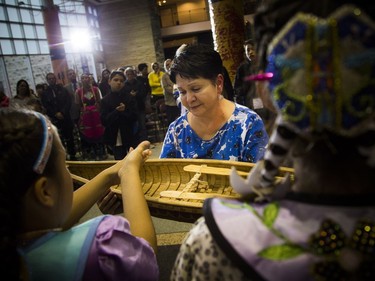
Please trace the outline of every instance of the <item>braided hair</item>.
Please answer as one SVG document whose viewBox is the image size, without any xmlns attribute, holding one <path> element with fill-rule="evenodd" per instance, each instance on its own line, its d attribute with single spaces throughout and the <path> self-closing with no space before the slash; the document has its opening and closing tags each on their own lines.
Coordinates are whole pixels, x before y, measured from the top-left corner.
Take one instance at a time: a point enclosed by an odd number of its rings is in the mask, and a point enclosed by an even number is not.
<svg viewBox="0 0 375 281">
<path fill-rule="evenodd" d="M 21 280 L 22 264 L 22 260 L 17 251 L 17 236 L 21 230 L 21 216 L 22 200 L 28 189 L 41 175 L 33 171 L 33 166 L 39 154 L 43 139 L 43 129 L 41 119 L 32 111 L 24 109 L 11 109 L 5 108 L 0 110 L 0 216 L 0 260 L 1 272 L 8 272 L 9 280 Z M 51 175 L 54 171 L 52 163 L 56 157 L 56 153 L 52 150 L 47 165 L 42 175 Z"/>
</svg>

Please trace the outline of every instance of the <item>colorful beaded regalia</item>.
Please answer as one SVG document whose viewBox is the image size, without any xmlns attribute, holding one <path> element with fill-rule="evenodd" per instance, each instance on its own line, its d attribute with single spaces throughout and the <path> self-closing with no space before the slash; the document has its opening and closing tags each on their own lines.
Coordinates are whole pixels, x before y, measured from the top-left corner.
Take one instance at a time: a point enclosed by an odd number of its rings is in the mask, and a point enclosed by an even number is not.
<svg viewBox="0 0 375 281">
<path fill-rule="evenodd" d="M 375 95 L 375 23 L 358 9 L 352 6 L 345 6 L 326 19 L 320 19 L 312 15 L 300 14 L 293 18 L 271 43 L 269 50 L 267 71 L 272 72 L 274 76 L 269 85 L 284 121 L 290 123 L 293 128 L 301 133 L 312 132 L 319 132 L 325 129 L 344 135 L 354 135 L 363 128 L 367 129 L 369 124 L 361 124 L 371 122 L 370 117 L 374 115 Z"/>
<path fill-rule="evenodd" d="M 360 9 L 350 5 L 346 5 L 338 9 L 326 19 L 322 19 L 310 14 L 300 13 L 293 17 L 274 38 L 269 45 L 268 52 L 268 62 L 266 71 L 274 74 L 269 83 L 269 88 L 273 95 L 274 101 L 279 111 L 276 127 L 270 139 L 269 147 L 264 160 L 249 176 L 244 182 L 234 171 L 231 176 L 231 184 L 240 194 L 257 192 L 260 197 L 272 194 L 275 186 L 274 178 L 296 135 L 302 135 L 309 139 L 318 138 L 325 131 L 344 136 L 353 137 L 366 131 L 375 129 L 375 23 Z M 359 151 L 367 157 L 369 165 L 375 165 L 375 142 L 365 147 L 358 147 Z"/>
</svg>

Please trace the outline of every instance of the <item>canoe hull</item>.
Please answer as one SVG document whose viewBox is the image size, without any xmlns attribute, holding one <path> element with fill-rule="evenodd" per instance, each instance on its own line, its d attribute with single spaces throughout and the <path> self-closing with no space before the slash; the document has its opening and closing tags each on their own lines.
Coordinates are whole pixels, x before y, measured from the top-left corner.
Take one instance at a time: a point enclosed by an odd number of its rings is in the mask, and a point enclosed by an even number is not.
<svg viewBox="0 0 375 281">
<path fill-rule="evenodd" d="M 218 196 L 232 198 L 240 198 L 230 185 L 229 178 L 229 174 L 231 167 L 235 167 L 240 174 L 244 176 L 250 171 L 254 164 L 241 162 L 203 159 L 150 159 L 145 162 L 140 171 L 140 176 L 143 190 L 152 215 L 159 217 L 181 221 L 193 222 L 202 214 L 203 201 L 207 198 Z M 70 171 L 73 175 L 82 177 L 90 180 L 103 170 L 118 162 L 116 161 L 87 161 L 83 162 L 75 161 L 66 161 Z M 121 190 L 119 186 L 115 186 L 111 189 L 117 193 L 121 194 Z"/>
</svg>

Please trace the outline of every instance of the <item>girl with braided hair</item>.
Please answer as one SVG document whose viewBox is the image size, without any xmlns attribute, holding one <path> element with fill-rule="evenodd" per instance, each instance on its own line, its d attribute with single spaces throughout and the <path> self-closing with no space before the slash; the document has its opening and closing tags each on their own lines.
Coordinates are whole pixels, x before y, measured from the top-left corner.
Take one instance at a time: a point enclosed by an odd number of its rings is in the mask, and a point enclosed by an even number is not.
<svg viewBox="0 0 375 281">
<path fill-rule="evenodd" d="M 261 63 L 259 73 L 249 78 L 258 81 L 258 89 L 269 95 L 278 111 L 278 117 L 263 160 L 259 161 L 246 179 L 239 177 L 234 169 L 231 175 L 231 186 L 244 196 L 239 201 L 216 198 L 206 200 L 203 209 L 204 216 L 197 222 L 183 242 L 171 275 L 171 280 L 371 280 L 375 280 L 375 71 L 375 5 L 366 1 L 275 1 L 264 1 L 255 15 L 254 23 Z M 281 164 L 288 157 L 294 168 L 293 182 L 287 177 L 283 180 L 275 179 Z"/>
<path fill-rule="evenodd" d="M 150 155 L 149 142 L 143 142 L 124 159 L 99 174 L 93 179 L 73 192 L 72 179 L 65 165 L 65 152 L 56 129 L 44 115 L 23 109 L 0 109 L 0 196 L 1 204 L 0 221 L 0 262 L 1 272 L 7 276 L 9 280 L 121 280 L 158 280 L 158 269 L 155 256 L 156 242 L 155 232 L 140 183 L 137 178 L 132 176 L 142 163 Z M 124 203 L 124 216 L 101 216 L 72 227 L 97 201 L 109 187 L 118 183 L 122 188 Z"/>
</svg>

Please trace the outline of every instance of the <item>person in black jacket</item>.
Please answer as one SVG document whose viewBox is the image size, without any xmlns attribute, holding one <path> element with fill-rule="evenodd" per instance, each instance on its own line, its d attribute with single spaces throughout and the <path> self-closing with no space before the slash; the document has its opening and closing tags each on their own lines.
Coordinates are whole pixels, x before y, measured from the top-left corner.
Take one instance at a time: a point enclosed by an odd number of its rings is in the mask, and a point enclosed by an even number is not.
<svg viewBox="0 0 375 281">
<path fill-rule="evenodd" d="M 135 129 L 137 118 L 137 104 L 136 99 L 124 90 L 125 76 L 123 72 L 115 70 L 110 73 L 109 83 L 111 87 L 111 92 L 104 97 L 101 101 L 101 120 L 105 130 L 103 138 L 104 143 L 110 146 L 114 155 L 115 160 L 123 159 L 127 154 L 130 148 L 131 147 L 135 147 L 136 138 Z"/>
<path fill-rule="evenodd" d="M 43 106 L 46 111 L 46 115 L 50 118 L 51 121 L 58 129 L 60 137 L 66 147 L 69 156 L 69 160 L 76 160 L 75 156 L 76 152 L 74 144 L 73 129 L 74 128 L 70 113 L 71 105 L 71 97 L 68 91 L 61 84 L 57 84 L 56 77 L 54 73 L 49 73 L 45 76 L 48 83 L 48 87 L 44 92 L 41 97 L 41 101 Z"/>
<path fill-rule="evenodd" d="M 236 72 L 234 83 L 234 89 L 237 102 L 250 108 L 254 109 L 252 100 L 255 96 L 255 83 L 253 82 L 245 81 L 245 78 L 248 76 L 256 73 L 256 67 L 255 60 L 256 58 L 255 53 L 255 49 L 254 44 L 252 39 L 249 39 L 244 42 L 245 59 L 238 68 Z"/>
<path fill-rule="evenodd" d="M 137 105 L 137 126 L 136 133 L 138 141 L 135 143 L 137 144 L 147 139 L 146 120 L 146 102 L 147 92 L 144 86 L 141 81 L 137 79 L 135 70 L 131 67 L 127 67 L 124 72 L 126 79 L 124 89 L 124 91 L 128 93 L 136 99 Z"/>
<path fill-rule="evenodd" d="M 256 86 L 254 81 L 250 81 L 246 78 L 257 73 L 257 58 L 255 50 L 255 45 L 253 39 L 249 39 L 244 42 L 244 49 L 246 58 L 244 62 L 239 66 L 236 72 L 234 83 L 234 90 L 237 103 L 244 105 L 253 110 L 260 116 L 265 124 L 267 132 L 270 133 L 276 116 L 273 107 L 269 107 L 265 104 L 263 104 L 263 100 L 256 91 Z"/>
</svg>

